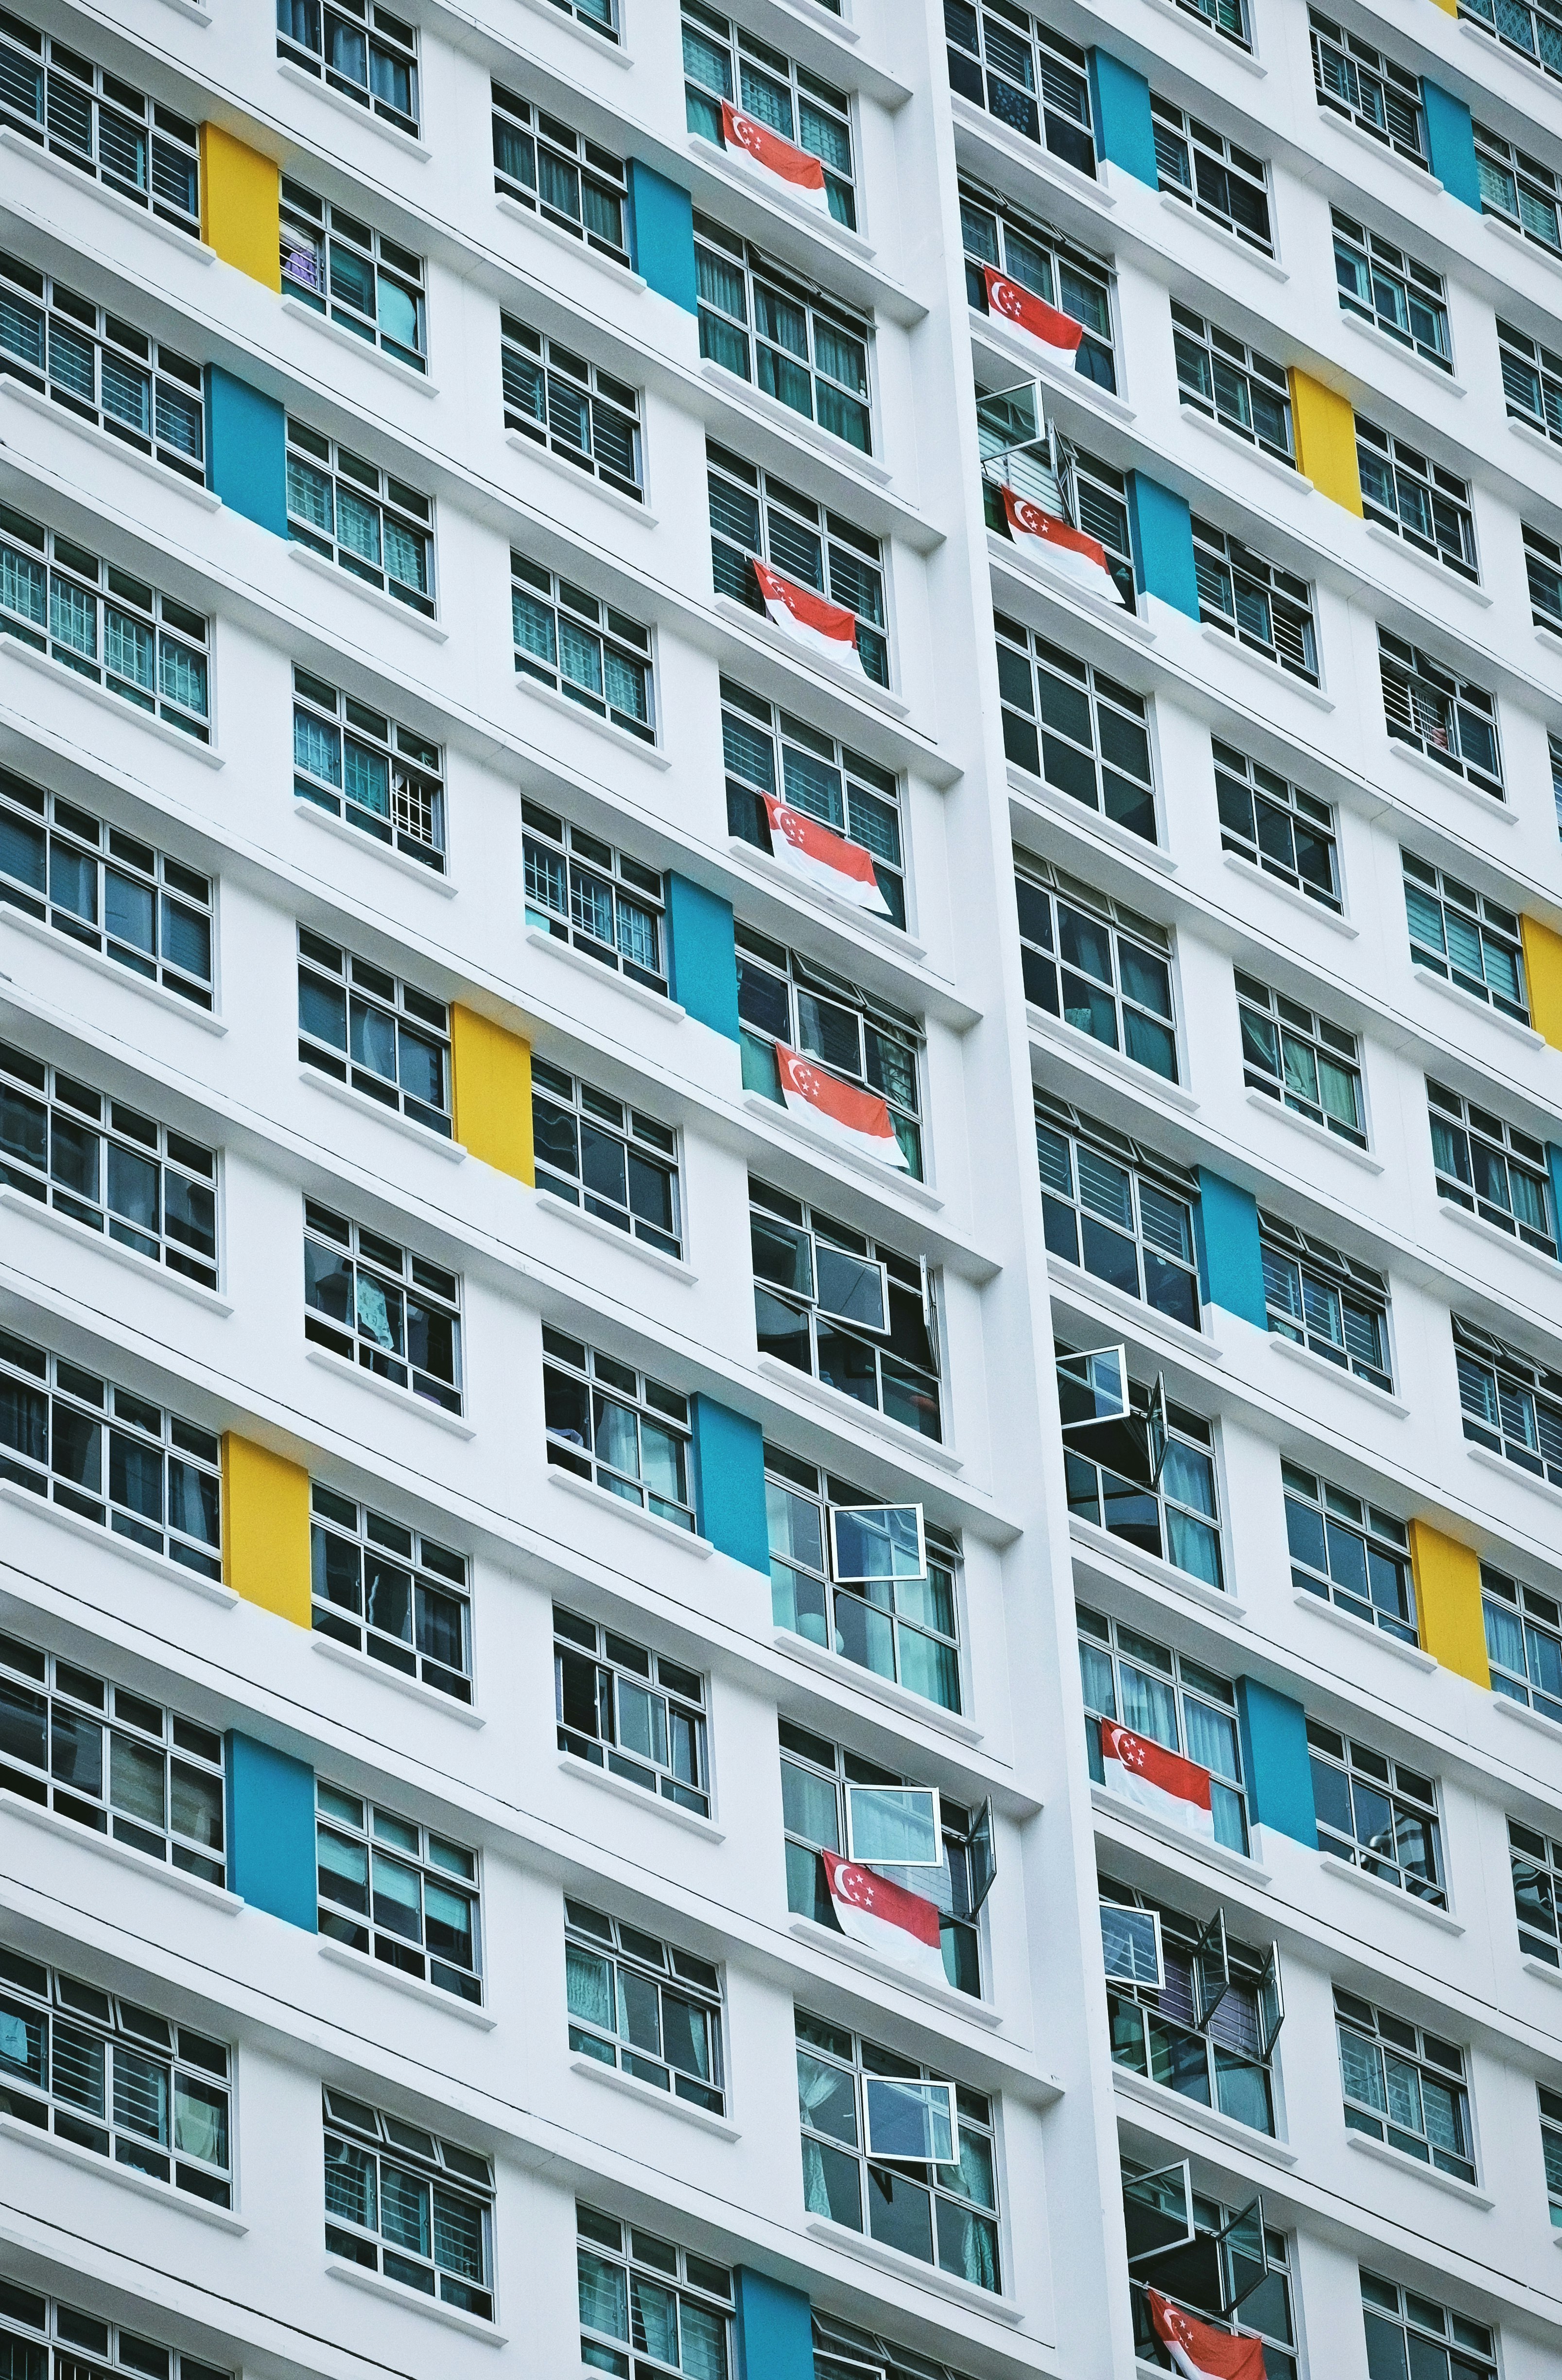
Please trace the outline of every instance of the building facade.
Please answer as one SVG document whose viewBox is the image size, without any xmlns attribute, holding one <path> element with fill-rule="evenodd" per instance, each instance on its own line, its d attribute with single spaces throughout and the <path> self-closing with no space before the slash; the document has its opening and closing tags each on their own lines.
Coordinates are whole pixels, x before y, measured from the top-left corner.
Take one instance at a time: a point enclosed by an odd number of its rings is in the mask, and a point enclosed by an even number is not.
<svg viewBox="0 0 1562 2380">
<path fill-rule="evenodd" d="M 0 2358 L 17 2379 L 297 2380 L 587 2367 L 628 2380 L 1102 2380 L 1179 2367 L 1301 2380 L 1540 2380 L 1562 2353 L 1562 29 L 1550 0 L 42 0 L 0 14 Z"/>
</svg>

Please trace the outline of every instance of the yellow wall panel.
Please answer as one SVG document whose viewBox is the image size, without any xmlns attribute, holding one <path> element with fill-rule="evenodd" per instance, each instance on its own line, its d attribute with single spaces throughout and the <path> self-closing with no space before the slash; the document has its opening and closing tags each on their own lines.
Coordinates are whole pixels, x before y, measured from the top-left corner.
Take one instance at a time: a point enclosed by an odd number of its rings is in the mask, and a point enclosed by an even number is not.
<svg viewBox="0 0 1562 2380">
<path fill-rule="evenodd" d="M 274 163 L 209 121 L 200 128 L 201 237 L 219 257 L 275 291 L 280 292 L 279 169 Z"/>
<path fill-rule="evenodd" d="M 1490 1676 L 1483 1626 L 1479 1558 L 1475 1551 L 1419 1519 L 1411 1521 L 1409 1533 L 1422 1645 L 1442 1664 L 1489 1691 Z"/>
<path fill-rule="evenodd" d="M 474 1156 L 528 1185 L 535 1185 L 531 1092 L 531 1055 L 528 1044 L 478 1013 L 457 1004 L 451 1014 L 454 1135 Z"/>
<path fill-rule="evenodd" d="M 1433 4 L 1449 15 L 1457 17 L 1459 10 L 1459 0 L 1433 0 Z"/>
<path fill-rule="evenodd" d="M 1362 515 L 1353 408 L 1348 399 L 1294 367 L 1290 372 L 1293 425 L 1299 468 L 1322 494 L 1358 516 Z"/>
<path fill-rule="evenodd" d="M 244 1599 L 308 1629 L 311 1627 L 309 1483 L 306 1469 L 232 1432 L 222 1440 L 224 1568 L 225 1582 Z"/>
<path fill-rule="evenodd" d="M 1531 1020 L 1533 1026 L 1551 1046 L 1562 1049 L 1562 935 L 1527 914 L 1520 918 Z"/>
</svg>

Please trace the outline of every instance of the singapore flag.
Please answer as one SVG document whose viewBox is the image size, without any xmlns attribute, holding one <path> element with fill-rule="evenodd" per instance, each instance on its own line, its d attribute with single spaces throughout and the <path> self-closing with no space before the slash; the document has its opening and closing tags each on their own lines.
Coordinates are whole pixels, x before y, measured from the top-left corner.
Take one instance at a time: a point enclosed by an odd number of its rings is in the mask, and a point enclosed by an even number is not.
<svg viewBox="0 0 1562 2380">
<path fill-rule="evenodd" d="M 1214 1828 L 1210 1771 L 1116 1723 L 1101 1721 L 1101 1749 L 1107 1788 L 1140 1808 L 1213 1844 Z"/>
<path fill-rule="evenodd" d="M 756 558 L 753 566 L 769 620 L 793 641 L 859 675 L 865 675 L 855 639 L 856 623 L 852 613 L 811 590 L 787 579 Z"/>
<path fill-rule="evenodd" d="M 775 1045 L 783 1103 L 790 1113 L 800 1116 L 835 1143 L 858 1154 L 870 1156 L 892 1169 L 909 1171 L 883 1098 L 844 1083 L 796 1051 L 780 1043 Z"/>
<path fill-rule="evenodd" d="M 892 915 L 878 888 L 871 856 L 864 847 L 843 838 L 828 826 L 772 795 L 763 795 L 774 857 L 792 871 L 866 912 L 886 917 Z"/>
<path fill-rule="evenodd" d="M 1153 2288 L 1147 2294 L 1155 2332 L 1169 2351 L 1174 2369 L 1187 2380 L 1265 2380 L 1265 2366 L 1262 2341 L 1253 2338 L 1239 2338 L 1193 2318 Z"/>
<path fill-rule="evenodd" d="M 938 1910 L 932 1902 L 827 1851 L 821 1852 L 831 1903 L 844 1935 L 903 1968 L 922 1981 L 948 1988 L 940 1948 Z"/>
<path fill-rule="evenodd" d="M 828 215 L 829 208 L 822 163 L 750 115 L 723 100 L 721 109 L 724 145 L 733 162 L 761 176 L 773 186 L 778 182 L 793 198 Z"/>
<path fill-rule="evenodd" d="M 1022 328 L 1056 356 L 1076 357 L 1084 334 L 1082 325 L 993 268 L 985 264 L 982 268 L 990 313 Z"/>
<path fill-rule="evenodd" d="M 1039 552 L 1052 568 L 1097 599 L 1120 605 L 1123 600 L 1108 566 L 1103 544 L 1044 510 L 1006 485 L 1000 489 L 1005 513 L 1013 539 L 1023 552 Z"/>
</svg>

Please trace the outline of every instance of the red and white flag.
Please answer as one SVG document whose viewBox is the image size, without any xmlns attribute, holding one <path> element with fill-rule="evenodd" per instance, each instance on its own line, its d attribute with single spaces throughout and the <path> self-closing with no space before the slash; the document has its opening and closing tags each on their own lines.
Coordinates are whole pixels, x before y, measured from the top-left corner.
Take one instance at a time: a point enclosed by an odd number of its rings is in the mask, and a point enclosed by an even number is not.
<svg viewBox="0 0 1562 2380">
<path fill-rule="evenodd" d="M 774 856 L 789 869 L 862 910 L 885 917 L 892 914 L 878 885 L 871 854 L 864 847 L 841 836 L 828 826 L 774 796 L 763 795 Z"/>
<path fill-rule="evenodd" d="M 934 1903 L 829 1851 L 821 1852 L 833 1908 L 844 1935 L 927 1982 L 948 1987 L 939 1942 L 939 1913 Z"/>
<path fill-rule="evenodd" d="M 778 183 L 794 198 L 828 215 L 829 202 L 822 163 L 727 101 L 721 101 L 721 115 L 724 144 L 730 157 L 745 168 L 753 170 L 773 185 Z"/>
<path fill-rule="evenodd" d="M 990 313 L 1025 331 L 1055 355 L 1076 356 L 1084 334 L 1081 324 L 986 263 L 982 268 Z"/>
<path fill-rule="evenodd" d="M 776 1051 L 783 1103 L 791 1113 L 805 1116 L 808 1123 L 841 1146 L 872 1157 L 893 1169 L 910 1171 L 896 1136 L 886 1102 L 879 1095 L 848 1085 L 805 1057 L 778 1042 Z"/>
<path fill-rule="evenodd" d="M 1265 2368 L 1262 2340 L 1253 2338 L 1241 2338 L 1193 2318 L 1153 2288 L 1147 2294 L 1155 2331 L 1168 2350 L 1175 2369 L 1188 2380 L 1265 2380 Z"/>
<path fill-rule="evenodd" d="M 851 671 L 866 676 L 856 645 L 856 622 L 852 613 L 787 578 L 755 558 L 753 566 L 769 619 L 795 643 Z"/>
<path fill-rule="evenodd" d="M 1207 1841 L 1215 1840 L 1210 1771 L 1114 1722 L 1101 1721 L 1101 1745 L 1106 1787 L 1136 1806 Z"/>
<path fill-rule="evenodd" d="M 1040 551 L 1050 566 L 1098 599 L 1120 605 L 1123 598 L 1108 566 L 1105 548 L 1099 541 L 1053 516 L 1006 485 L 1001 488 L 1005 514 L 1013 538 L 1023 550 Z"/>
</svg>

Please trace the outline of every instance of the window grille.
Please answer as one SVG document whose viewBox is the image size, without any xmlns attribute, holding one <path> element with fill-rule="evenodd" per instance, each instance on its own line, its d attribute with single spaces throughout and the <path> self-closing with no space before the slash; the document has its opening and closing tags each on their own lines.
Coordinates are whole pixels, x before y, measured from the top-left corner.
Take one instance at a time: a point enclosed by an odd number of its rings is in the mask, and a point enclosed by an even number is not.
<svg viewBox="0 0 1562 2380">
<path fill-rule="evenodd" d="M 493 2184 L 490 2159 L 332 2089 L 324 2093 L 325 2250 L 391 2281 L 485 2320 L 493 2320 L 491 2220 Z"/>
<path fill-rule="evenodd" d="M 638 392 L 507 312 L 501 317 L 501 361 L 505 425 L 635 501 L 644 502 Z"/>
<path fill-rule="evenodd" d="M 1495 698 L 1488 691 L 1446 669 L 1429 655 L 1380 627 L 1378 631 L 1380 666 L 1387 734 L 1498 800 L 1505 799 Z"/>
<path fill-rule="evenodd" d="M 1316 94 L 1319 105 L 1343 116 L 1414 164 L 1428 169 L 1424 115 L 1420 78 L 1392 62 L 1363 41 L 1310 7 L 1309 19 Z"/>
<path fill-rule="evenodd" d="M 1562 1375 L 1507 1346 L 1485 1330 L 1456 1315 L 1452 1321 L 1464 1437 L 1555 1487 L 1562 1487 Z"/>
<path fill-rule="evenodd" d="M 1320 675 L 1311 585 L 1195 516 L 1192 523 L 1201 620 L 1314 686 Z"/>
<path fill-rule="evenodd" d="M 527 926 L 562 941 L 650 990 L 667 994 L 662 875 L 527 798 L 522 801 Z"/>
<path fill-rule="evenodd" d="M 1263 1270 L 1270 1330 L 1390 1394 L 1393 1387 L 1387 1330 L 1388 1286 L 1386 1275 L 1261 1210 L 1259 1218 Z"/>
<path fill-rule="evenodd" d="M 61 42 L 0 12 L 0 117 L 49 152 L 192 237 L 200 238 L 199 139 L 196 126 Z"/>
<path fill-rule="evenodd" d="M 444 799 L 442 747 L 294 664 L 294 794 L 440 873 L 444 870 Z"/>
<path fill-rule="evenodd" d="M 1476 2175 L 1463 2054 L 1458 2046 L 1369 2004 L 1336 1985 L 1334 1997 L 1346 2126 L 1473 2187 Z"/>
<path fill-rule="evenodd" d="M 0 370 L 198 484 L 204 484 L 204 410 L 200 369 L 126 321 L 21 260 L 0 255 Z M 0 79 L 4 73 L 4 42 L 0 39 Z"/>
<path fill-rule="evenodd" d="M 210 744 L 208 624 L 200 613 L 115 565 L 106 563 L 56 531 L 44 528 L 0 504 L 0 631 L 203 744 Z"/>
<path fill-rule="evenodd" d="M 1076 171 L 1095 179 L 1096 156 L 1086 53 L 1007 0 L 998 6 L 978 6 L 970 0 L 945 0 L 944 13 L 951 89 L 1026 140 L 1042 145 Z"/>
<path fill-rule="evenodd" d="M 1508 417 L 1526 423 L 1542 434 L 1562 443 L 1562 357 L 1499 320 L 1496 326 Z"/>
<path fill-rule="evenodd" d="M 577 2201 L 577 2291 L 581 2327 L 581 2355 L 584 2365 L 629 2380 L 632 2370 L 650 2380 L 655 2372 L 686 2374 L 686 2380 L 728 2380 L 731 2358 L 730 2319 L 733 2293 L 731 2271 Z"/>
<path fill-rule="evenodd" d="M 1405 851 L 1401 856 L 1411 959 L 1521 1024 L 1529 1024 L 1529 1012 L 1518 916 Z"/>
<path fill-rule="evenodd" d="M 1473 127 L 1478 176 L 1483 210 L 1506 222 L 1555 256 L 1562 255 L 1562 176 L 1481 125 Z M 1562 27 L 1519 1 L 1502 14 L 1520 27 L 1542 26 L 1551 34 L 1554 56 L 1546 62 L 1553 72 L 1562 77 Z"/>
</svg>

